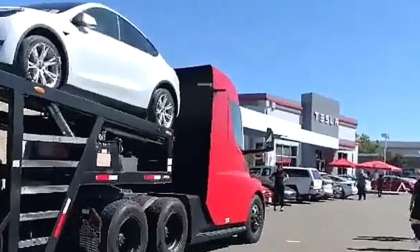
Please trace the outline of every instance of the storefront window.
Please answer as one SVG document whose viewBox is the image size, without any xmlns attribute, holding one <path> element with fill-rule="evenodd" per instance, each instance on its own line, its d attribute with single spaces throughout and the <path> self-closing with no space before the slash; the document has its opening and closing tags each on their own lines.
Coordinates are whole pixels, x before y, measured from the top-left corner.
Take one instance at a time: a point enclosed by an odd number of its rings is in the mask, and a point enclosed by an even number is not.
<svg viewBox="0 0 420 252">
<path fill-rule="evenodd" d="M 295 146 L 291 146 L 278 144 L 277 146 L 276 144 L 276 162 L 279 163 L 283 164 L 285 166 L 297 166 L 297 147 Z"/>
<path fill-rule="evenodd" d="M 343 175 L 347 174 L 347 168 L 338 168 L 337 172 L 339 176 L 340 175 Z M 346 153 L 339 152 L 338 155 L 338 159 L 346 159 L 348 158 L 348 154 Z"/>
</svg>

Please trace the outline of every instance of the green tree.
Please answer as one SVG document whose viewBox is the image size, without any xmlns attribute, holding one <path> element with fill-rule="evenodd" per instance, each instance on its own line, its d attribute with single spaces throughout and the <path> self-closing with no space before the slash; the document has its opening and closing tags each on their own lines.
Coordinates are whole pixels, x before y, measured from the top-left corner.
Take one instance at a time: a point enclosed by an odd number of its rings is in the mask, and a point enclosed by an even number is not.
<svg viewBox="0 0 420 252">
<path fill-rule="evenodd" d="M 360 134 L 362 135 L 356 135 L 357 141 L 359 145 L 359 153 L 367 153 L 371 154 L 374 153 L 378 153 L 379 144 L 378 141 L 371 141 L 369 136 L 365 134 Z"/>
<path fill-rule="evenodd" d="M 399 154 L 397 154 L 393 155 L 390 159 L 387 158 L 388 163 L 398 167 L 405 167 L 407 165 L 407 161 L 403 156 Z"/>
</svg>

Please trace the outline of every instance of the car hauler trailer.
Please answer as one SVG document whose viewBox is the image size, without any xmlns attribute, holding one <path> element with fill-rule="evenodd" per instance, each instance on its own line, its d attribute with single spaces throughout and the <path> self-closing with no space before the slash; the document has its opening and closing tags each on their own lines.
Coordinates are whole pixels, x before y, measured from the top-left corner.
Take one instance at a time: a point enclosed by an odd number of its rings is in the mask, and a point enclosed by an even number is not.
<svg viewBox="0 0 420 252">
<path fill-rule="evenodd" d="M 243 134 L 237 93 L 229 78 L 210 65 L 177 70 L 181 85 L 181 110 L 173 131 L 158 126 L 138 117 L 61 90 L 38 86 L 12 74 L 0 71 L 0 99 L 9 105 L 7 111 L 0 112 L 0 129 L 7 131 L 7 158 L 0 167 L 0 252 L 33 251 L 171 251 L 184 251 L 186 246 L 239 234 L 243 242 L 252 243 L 259 240 L 264 225 L 264 207 L 261 183 L 250 177 L 243 153 Z M 267 141 L 267 149 L 272 148 L 272 141 Z"/>
</svg>

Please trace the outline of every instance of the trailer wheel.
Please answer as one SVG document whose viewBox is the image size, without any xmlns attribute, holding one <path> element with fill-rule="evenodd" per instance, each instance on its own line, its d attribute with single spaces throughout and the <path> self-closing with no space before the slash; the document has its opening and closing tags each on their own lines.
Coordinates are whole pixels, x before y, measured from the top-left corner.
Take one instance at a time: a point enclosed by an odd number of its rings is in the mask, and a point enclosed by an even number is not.
<svg viewBox="0 0 420 252">
<path fill-rule="evenodd" d="M 149 244 L 148 251 L 159 252 L 183 252 L 186 246 L 188 233 L 188 221 L 187 213 L 184 206 L 181 201 L 175 198 L 159 198 L 146 212 L 149 219 Z"/>
<path fill-rule="evenodd" d="M 101 251 L 114 252 L 145 252 L 147 248 L 148 236 L 148 228 L 146 215 L 141 209 L 141 208 L 136 202 L 129 200 L 119 200 L 107 205 L 101 213 L 103 223 L 101 247 Z"/>
<path fill-rule="evenodd" d="M 253 200 L 249 214 L 248 222 L 246 224 L 246 230 L 241 236 L 241 240 L 245 243 L 254 243 L 258 242 L 261 236 L 263 230 L 265 214 L 265 210 L 264 207 L 263 202 L 259 196 L 255 196 Z"/>
</svg>

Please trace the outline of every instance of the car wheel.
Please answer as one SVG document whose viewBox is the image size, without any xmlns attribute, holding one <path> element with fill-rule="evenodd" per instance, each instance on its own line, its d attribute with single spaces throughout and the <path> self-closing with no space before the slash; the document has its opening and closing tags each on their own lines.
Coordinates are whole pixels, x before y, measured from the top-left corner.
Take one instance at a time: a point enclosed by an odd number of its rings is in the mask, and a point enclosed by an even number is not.
<svg viewBox="0 0 420 252">
<path fill-rule="evenodd" d="M 148 115 L 148 119 L 152 122 L 154 122 L 163 127 L 168 128 L 172 128 L 175 118 L 177 109 L 174 98 L 168 90 L 164 88 L 158 88 L 153 92 L 151 102 L 149 108 Z"/>
<path fill-rule="evenodd" d="M 258 242 L 262 234 L 264 224 L 265 214 L 264 204 L 259 196 L 255 196 L 253 200 L 249 214 L 248 220 L 246 224 L 246 230 L 241 236 L 241 241 L 248 244 L 254 243 Z"/>
<path fill-rule="evenodd" d="M 17 64 L 16 66 L 18 73 L 27 79 L 35 83 L 40 84 L 52 88 L 58 88 L 63 80 L 62 58 L 58 49 L 50 40 L 45 37 L 37 35 L 32 35 L 23 40 L 18 53 Z"/>
</svg>

